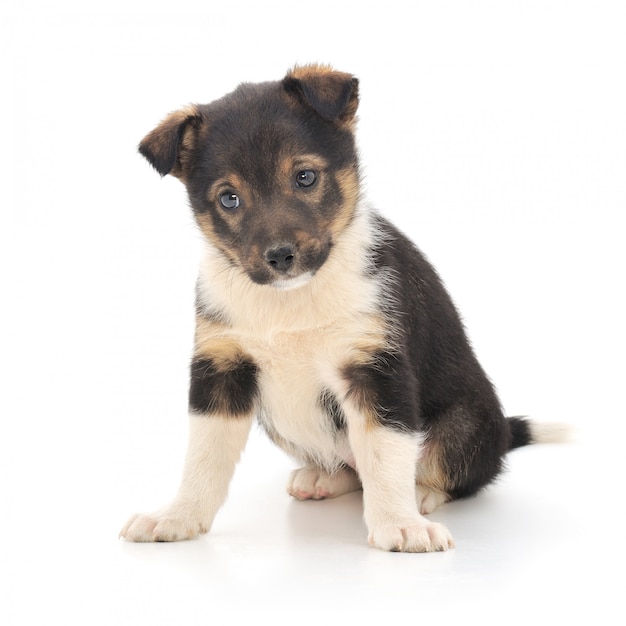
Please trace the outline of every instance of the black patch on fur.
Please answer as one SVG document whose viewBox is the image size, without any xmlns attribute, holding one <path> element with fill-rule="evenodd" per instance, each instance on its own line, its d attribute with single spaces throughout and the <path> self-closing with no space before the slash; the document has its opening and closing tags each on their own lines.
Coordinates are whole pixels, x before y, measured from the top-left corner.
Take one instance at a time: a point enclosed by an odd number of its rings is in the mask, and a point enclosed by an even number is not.
<svg viewBox="0 0 626 626">
<path fill-rule="evenodd" d="M 258 394 L 258 368 L 253 361 L 242 356 L 239 361 L 226 370 L 217 368 L 211 359 L 199 359 L 192 362 L 189 401 L 190 410 L 198 413 L 209 414 L 216 414 L 235 417 L 249 415 L 253 410 Z"/>
<path fill-rule="evenodd" d="M 509 417 L 507 420 L 511 433 L 511 449 L 512 449 L 528 445 L 533 443 L 528 423 L 523 417 Z"/>
<path fill-rule="evenodd" d="M 382 424 L 406 430 L 417 430 L 421 425 L 420 415 L 417 409 L 416 401 L 418 394 L 416 376 L 412 376 L 408 364 L 402 362 L 403 354 L 385 353 L 381 352 L 373 356 L 370 362 L 363 364 L 350 364 L 343 368 L 342 375 L 348 381 L 349 387 L 347 396 L 355 403 L 360 410 L 375 418 Z"/>
<path fill-rule="evenodd" d="M 320 396 L 319 403 L 322 408 L 331 421 L 337 431 L 343 431 L 346 425 L 344 413 L 334 394 L 328 390 L 324 390 Z"/>
</svg>

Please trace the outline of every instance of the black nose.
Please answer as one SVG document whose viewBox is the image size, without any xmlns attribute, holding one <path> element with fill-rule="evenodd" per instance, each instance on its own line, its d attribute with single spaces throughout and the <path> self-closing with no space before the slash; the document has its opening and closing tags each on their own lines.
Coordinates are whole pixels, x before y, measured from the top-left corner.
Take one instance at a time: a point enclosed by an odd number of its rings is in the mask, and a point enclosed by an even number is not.
<svg viewBox="0 0 626 626">
<path fill-rule="evenodd" d="M 275 270 L 283 272 L 287 271 L 292 265 L 294 261 L 294 251 L 292 247 L 288 245 L 284 245 L 269 249 L 265 253 L 265 258 L 269 265 L 273 267 Z"/>
</svg>

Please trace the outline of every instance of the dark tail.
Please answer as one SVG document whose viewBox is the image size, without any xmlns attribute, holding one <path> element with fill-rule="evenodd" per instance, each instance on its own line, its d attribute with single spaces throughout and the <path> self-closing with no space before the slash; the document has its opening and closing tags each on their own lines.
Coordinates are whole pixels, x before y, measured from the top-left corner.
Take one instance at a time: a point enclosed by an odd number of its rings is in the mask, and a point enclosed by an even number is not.
<svg viewBox="0 0 626 626">
<path fill-rule="evenodd" d="M 516 416 L 507 418 L 511 434 L 511 443 L 510 450 L 531 444 L 542 443 L 561 443 L 570 439 L 571 433 L 571 428 L 568 424 L 547 422 L 543 423 L 530 420 L 523 417 Z"/>
</svg>

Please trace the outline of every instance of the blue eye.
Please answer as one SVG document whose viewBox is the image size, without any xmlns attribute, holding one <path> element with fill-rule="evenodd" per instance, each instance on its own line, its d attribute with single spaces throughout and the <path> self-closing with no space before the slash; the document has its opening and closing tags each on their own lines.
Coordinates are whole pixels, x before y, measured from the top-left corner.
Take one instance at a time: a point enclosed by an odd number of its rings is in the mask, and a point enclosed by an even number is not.
<svg viewBox="0 0 626 626">
<path fill-rule="evenodd" d="M 231 210 L 238 208 L 240 204 L 240 200 L 238 196 L 234 193 L 230 192 L 226 192 L 221 195 L 219 199 L 222 207 L 226 209 Z"/>
<path fill-rule="evenodd" d="M 296 176 L 296 186 L 300 188 L 306 188 L 312 186 L 316 181 L 316 173 L 312 170 L 304 170 L 299 172 Z"/>
</svg>

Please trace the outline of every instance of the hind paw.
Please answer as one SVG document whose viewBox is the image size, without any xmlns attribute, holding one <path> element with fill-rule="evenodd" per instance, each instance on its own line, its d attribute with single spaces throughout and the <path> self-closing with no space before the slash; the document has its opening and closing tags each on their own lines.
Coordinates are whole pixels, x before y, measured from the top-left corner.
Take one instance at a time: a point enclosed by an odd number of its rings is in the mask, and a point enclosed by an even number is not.
<svg viewBox="0 0 626 626">
<path fill-rule="evenodd" d="M 418 508 L 422 515 L 426 515 L 433 512 L 436 508 L 449 501 L 449 496 L 443 492 L 430 490 L 419 485 L 416 492 Z"/>
<path fill-rule="evenodd" d="M 336 497 L 360 489 L 361 484 L 355 472 L 349 469 L 342 468 L 331 474 L 315 466 L 307 466 L 293 471 L 287 488 L 289 494 L 299 500 L 305 500 L 312 499 L 317 500 Z"/>
</svg>

